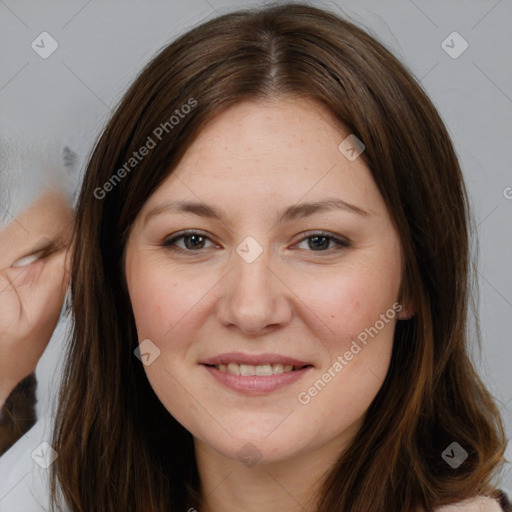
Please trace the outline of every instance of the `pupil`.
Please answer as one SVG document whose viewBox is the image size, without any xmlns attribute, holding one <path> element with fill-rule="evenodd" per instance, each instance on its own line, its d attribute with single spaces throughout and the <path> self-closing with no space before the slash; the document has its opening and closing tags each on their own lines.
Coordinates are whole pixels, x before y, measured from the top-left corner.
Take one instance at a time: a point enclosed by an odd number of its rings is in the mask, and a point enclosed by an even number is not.
<svg viewBox="0 0 512 512">
<path fill-rule="evenodd" d="M 310 241 L 314 241 L 312 246 L 310 242 L 310 247 L 313 248 L 327 248 L 329 244 L 329 241 L 328 237 L 324 236 L 314 236 L 310 238 Z M 316 241 L 320 240 L 318 239 L 323 240 L 324 243 L 316 244 L 315 240 Z"/>
<path fill-rule="evenodd" d="M 190 235 L 185 238 L 185 243 L 188 249 L 189 248 L 197 248 L 200 244 L 201 246 L 201 240 L 197 244 L 198 239 L 201 239 L 204 238 L 200 235 L 199 235 L 193 234 L 195 235 Z M 187 242 L 193 240 L 191 239 L 195 239 L 197 241 L 196 242 L 188 243 Z"/>
</svg>

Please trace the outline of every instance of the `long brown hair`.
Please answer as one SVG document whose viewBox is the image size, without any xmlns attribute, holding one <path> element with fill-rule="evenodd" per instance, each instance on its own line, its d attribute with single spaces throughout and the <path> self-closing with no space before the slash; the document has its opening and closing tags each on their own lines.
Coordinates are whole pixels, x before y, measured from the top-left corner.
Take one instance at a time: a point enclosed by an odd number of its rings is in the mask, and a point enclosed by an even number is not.
<svg viewBox="0 0 512 512">
<path fill-rule="evenodd" d="M 12 391 L 2 406 L 0 406 L 0 456 L 2 455 L 34 425 L 37 419 L 36 411 L 36 407 L 37 400 L 36 396 L 37 380 L 34 372 L 20 381 Z"/>
<path fill-rule="evenodd" d="M 142 205 L 174 168 L 205 125 L 229 106 L 242 101 L 293 96 L 325 105 L 341 126 L 365 143 L 364 157 L 400 235 L 404 258 L 401 302 L 414 305 L 414 317 L 397 322 L 391 363 L 384 383 L 367 412 L 363 426 L 326 479 L 318 499 L 317 512 L 408 511 L 420 505 L 427 510 L 478 495 L 496 495 L 493 479 L 503 460 L 505 438 L 498 408 L 474 370 L 468 351 L 467 317 L 472 282 L 469 253 L 470 213 L 461 171 L 449 136 L 438 113 L 419 84 L 389 51 L 352 23 L 326 11 L 303 4 L 290 3 L 231 12 L 199 25 L 163 49 L 143 70 L 122 99 L 91 153 L 78 204 L 72 276 L 72 299 L 75 324 L 65 370 L 53 443 L 59 455 L 52 468 L 52 487 L 55 500 L 59 484 L 71 511 L 180 511 L 197 505 L 198 477 L 191 435 L 166 410 L 150 387 L 141 363 L 132 353 L 139 343 L 124 277 L 122 258 L 128 232 Z M 456 469 L 446 462 L 441 453 L 454 441 L 468 453 L 468 458 Z M 149 138 L 156 144 L 133 166 L 133 152 L 150 145 Z"/>
</svg>

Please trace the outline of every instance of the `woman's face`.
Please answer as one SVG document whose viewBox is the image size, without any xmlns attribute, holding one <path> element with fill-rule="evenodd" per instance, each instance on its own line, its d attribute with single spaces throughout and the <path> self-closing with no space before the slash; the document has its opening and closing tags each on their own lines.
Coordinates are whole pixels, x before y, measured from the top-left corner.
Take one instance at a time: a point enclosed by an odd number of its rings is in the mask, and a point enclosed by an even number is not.
<svg viewBox="0 0 512 512">
<path fill-rule="evenodd" d="M 366 164 L 345 146 L 338 146 L 350 133 L 339 130 L 320 104 L 282 98 L 274 103 L 246 102 L 232 106 L 203 130 L 175 170 L 145 203 L 133 226 L 127 245 L 125 269 L 145 370 L 153 390 L 170 413 L 192 433 L 200 450 L 212 450 L 229 458 L 249 463 L 282 460 L 322 448 L 336 455 L 353 436 L 383 382 L 389 365 L 395 324 L 401 305 L 397 304 L 401 278 L 401 252 L 398 234 Z"/>
</svg>

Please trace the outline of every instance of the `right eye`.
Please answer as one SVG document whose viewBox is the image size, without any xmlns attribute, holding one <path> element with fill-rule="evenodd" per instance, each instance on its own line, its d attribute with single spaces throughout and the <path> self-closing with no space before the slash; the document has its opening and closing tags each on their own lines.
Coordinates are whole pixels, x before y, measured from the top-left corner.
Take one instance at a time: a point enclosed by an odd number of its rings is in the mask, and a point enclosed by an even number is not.
<svg viewBox="0 0 512 512">
<path fill-rule="evenodd" d="M 162 246 L 172 250 L 191 253 L 200 251 L 200 250 L 205 248 L 203 244 L 207 241 L 214 245 L 210 238 L 205 235 L 204 232 L 195 230 L 187 230 L 171 238 L 167 239 L 163 242 Z M 179 246 L 177 241 L 183 241 L 184 247 Z"/>
</svg>

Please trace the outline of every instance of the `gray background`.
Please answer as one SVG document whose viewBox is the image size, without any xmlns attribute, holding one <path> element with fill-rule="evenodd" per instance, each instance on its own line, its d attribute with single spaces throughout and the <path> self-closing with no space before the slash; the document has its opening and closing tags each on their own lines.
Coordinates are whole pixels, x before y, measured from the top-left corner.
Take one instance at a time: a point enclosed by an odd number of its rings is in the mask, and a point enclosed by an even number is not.
<svg viewBox="0 0 512 512">
<path fill-rule="evenodd" d="M 511 168 L 512 72 L 510 58 L 512 47 L 512 2 L 508 0 L 461 0 L 455 1 L 397 0 L 382 2 L 376 0 L 346 1 L 310 3 L 341 13 L 366 28 L 397 55 L 420 80 L 445 120 L 460 159 L 471 198 L 480 247 L 477 276 L 480 290 L 480 315 L 482 334 L 482 352 L 475 351 L 477 366 L 502 409 L 509 433 L 512 429 L 512 380 L 509 369 L 512 352 L 512 277 L 509 267 L 511 252 L 512 178 Z M 77 150 L 81 163 L 123 92 L 154 53 L 180 34 L 202 21 L 234 9 L 259 3 L 222 0 L 190 0 L 186 2 L 62 0 L 40 2 L 21 0 L 0 0 L 0 129 L 22 133 L 28 138 L 43 134 Z M 44 407 L 54 383 L 55 367 L 62 357 L 62 326 L 52 340 L 37 369 L 41 392 L 40 407 Z M 44 60 L 30 46 L 42 32 L 48 32 L 58 43 L 57 51 Z M 442 48 L 442 42 L 456 30 L 468 44 L 467 50 L 454 59 Z M 502 487 L 510 493 L 512 489 L 512 472 L 507 464 Z M 460 40 L 448 38 L 452 53 L 462 49 Z M 507 455 L 512 460 L 512 446 Z"/>
</svg>

